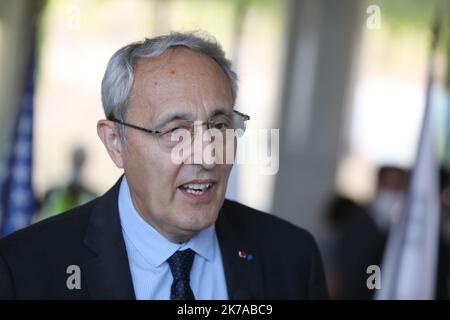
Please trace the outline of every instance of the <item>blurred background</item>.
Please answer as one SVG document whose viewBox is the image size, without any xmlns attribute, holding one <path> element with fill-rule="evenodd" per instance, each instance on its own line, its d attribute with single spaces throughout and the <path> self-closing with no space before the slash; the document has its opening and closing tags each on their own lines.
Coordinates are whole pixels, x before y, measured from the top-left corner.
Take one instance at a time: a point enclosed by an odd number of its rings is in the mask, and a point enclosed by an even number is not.
<svg viewBox="0 0 450 320">
<path fill-rule="evenodd" d="M 263 173 L 260 166 L 252 164 L 236 165 L 233 171 L 226 196 L 255 208 L 271 213 L 309 230 L 317 239 L 323 256 L 330 292 L 333 298 L 371 299 L 374 292 L 366 287 L 366 265 L 380 265 L 390 226 L 403 209 L 411 172 L 416 157 L 426 102 L 430 54 L 434 24 L 440 20 L 440 33 L 434 59 L 432 101 L 440 171 L 441 213 L 436 298 L 448 298 L 450 294 L 450 261 L 447 244 L 450 239 L 448 169 L 450 164 L 448 63 L 450 54 L 449 33 L 450 0 L 174 0 L 0 0 L 0 189 L 3 203 L 13 200 L 16 209 L 3 205 L 0 220 L 4 234 L 92 199 L 108 190 L 123 173 L 113 165 L 96 132 L 96 122 L 104 116 L 100 98 L 100 85 L 108 60 L 117 49 L 131 42 L 173 31 L 203 30 L 216 38 L 232 61 L 239 77 L 239 95 L 235 109 L 250 115 L 249 130 L 280 128 L 279 170 L 274 174 Z"/>
</svg>

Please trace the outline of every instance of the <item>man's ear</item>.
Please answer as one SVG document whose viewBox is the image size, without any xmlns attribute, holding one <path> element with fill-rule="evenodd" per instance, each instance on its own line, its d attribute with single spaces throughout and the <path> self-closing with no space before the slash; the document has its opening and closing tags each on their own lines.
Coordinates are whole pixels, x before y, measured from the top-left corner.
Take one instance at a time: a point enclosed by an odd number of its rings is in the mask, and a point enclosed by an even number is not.
<svg viewBox="0 0 450 320">
<path fill-rule="evenodd" d="M 112 121 L 106 120 L 99 120 L 97 123 L 97 131 L 98 135 L 103 143 L 109 155 L 115 164 L 119 168 L 123 168 L 123 147 L 121 138 L 120 138 L 118 130 L 116 126 Z"/>
</svg>

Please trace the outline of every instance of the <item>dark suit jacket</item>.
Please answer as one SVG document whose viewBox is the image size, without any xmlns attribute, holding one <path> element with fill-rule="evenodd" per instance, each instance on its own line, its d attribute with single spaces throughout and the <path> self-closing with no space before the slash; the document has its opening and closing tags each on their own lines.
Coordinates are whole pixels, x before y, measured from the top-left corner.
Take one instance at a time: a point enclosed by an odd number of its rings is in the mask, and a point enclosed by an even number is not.
<svg viewBox="0 0 450 320">
<path fill-rule="evenodd" d="M 118 204 L 119 181 L 106 194 L 86 204 L 55 217 L 43 221 L 0 240 L 0 299 L 135 299 L 131 275 L 119 217 Z M 324 299 L 328 297 L 320 254 L 312 236 L 307 232 L 275 217 L 258 211 L 232 201 L 225 200 L 216 223 L 216 230 L 222 255 L 227 286 L 230 299 Z M 72 273 L 66 273 L 69 265 L 78 265 L 81 271 L 81 289 L 68 289 L 66 282 Z M 239 257 L 239 251 L 245 251 L 252 259 Z"/>
</svg>

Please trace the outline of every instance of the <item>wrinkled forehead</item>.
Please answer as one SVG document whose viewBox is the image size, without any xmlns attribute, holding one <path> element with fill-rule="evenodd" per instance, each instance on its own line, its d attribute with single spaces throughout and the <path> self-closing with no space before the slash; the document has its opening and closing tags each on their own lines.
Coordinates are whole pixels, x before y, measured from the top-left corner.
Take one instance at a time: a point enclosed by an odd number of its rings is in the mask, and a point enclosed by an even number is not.
<svg viewBox="0 0 450 320">
<path fill-rule="evenodd" d="M 159 56 L 147 59 L 137 59 L 135 67 L 135 80 L 145 80 L 147 79 L 165 76 L 172 78 L 184 71 L 185 72 L 189 71 L 194 74 L 211 75 L 222 77 L 226 80 L 225 74 L 215 60 L 204 53 L 180 46 L 180 47 L 169 48 L 164 53 Z"/>
<path fill-rule="evenodd" d="M 174 108 L 181 109 L 191 109 L 193 113 L 198 108 L 206 109 L 227 106 L 232 107 L 233 102 L 230 84 L 226 75 L 216 61 L 210 57 L 202 53 L 191 50 L 187 48 L 171 48 L 158 57 L 150 59 L 141 59 L 137 61 L 135 68 L 135 79 L 130 99 L 129 108 L 150 108 L 153 113 L 160 113 L 162 109 L 169 109 Z"/>
</svg>

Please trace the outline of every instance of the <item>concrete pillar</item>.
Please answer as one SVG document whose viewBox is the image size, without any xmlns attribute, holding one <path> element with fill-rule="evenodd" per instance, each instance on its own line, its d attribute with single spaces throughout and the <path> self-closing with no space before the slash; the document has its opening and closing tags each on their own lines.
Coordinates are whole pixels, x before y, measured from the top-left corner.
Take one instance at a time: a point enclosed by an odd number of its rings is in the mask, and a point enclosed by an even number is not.
<svg viewBox="0 0 450 320">
<path fill-rule="evenodd" d="M 355 48 L 361 31 L 364 26 L 363 21 L 365 15 L 364 2 L 359 0 L 342 0 L 338 1 L 320 0 L 291 1 L 288 10 L 288 42 L 285 66 L 285 75 L 282 98 L 282 108 L 280 118 L 280 168 L 275 185 L 273 213 L 311 231 L 315 236 L 320 236 L 323 219 L 322 214 L 325 202 L 335 189 L 335 174 L 342 140 L 341 136 L 347 110 Z"/>
</svg>

